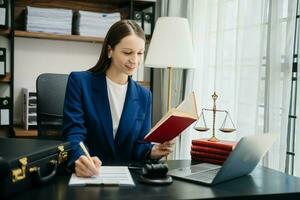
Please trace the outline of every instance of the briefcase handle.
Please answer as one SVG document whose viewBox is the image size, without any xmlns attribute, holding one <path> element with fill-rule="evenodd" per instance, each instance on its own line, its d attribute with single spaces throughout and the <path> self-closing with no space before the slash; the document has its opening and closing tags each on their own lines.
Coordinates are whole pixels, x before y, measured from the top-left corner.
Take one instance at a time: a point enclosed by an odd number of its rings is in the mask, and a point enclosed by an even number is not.
<svg viewBox="0 0 300 200">
<path fill-rule="evenodd" d="M 41 184 L 45 183 L 49 181 L 53 178 L 54 178 L 57 172 L 57 166 L 58 164 L 56 160 L 52 160 L 49 162 L 49 166 L 53 168 L 52 169 L 51 172 L 47 175 L 43 177 L 41 174 L 41 172 L 40 167 L 31 167 L 29 170 L 30 174 L 31 173 L 33 180 L 36 184 Z"/>
</svg>

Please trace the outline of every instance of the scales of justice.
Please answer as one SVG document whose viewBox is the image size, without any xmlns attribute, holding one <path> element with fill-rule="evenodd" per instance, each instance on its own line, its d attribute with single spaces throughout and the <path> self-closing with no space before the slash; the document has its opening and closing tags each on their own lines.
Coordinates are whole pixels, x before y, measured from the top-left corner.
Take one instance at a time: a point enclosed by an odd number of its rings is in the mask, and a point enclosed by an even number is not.
<svg viewBox="0 0 300 200">
<path fill-rule="evenodd" d="M 215 129 L 216 119 L 216 115 L 218 112 L 222 112 L 225 113 L 225 117 L 219 130 L 224 133 L 231 133 L 235 131 L 236 129 L 228 111 L 226 110 L 220 110 L 216 108 L 216 101 L 218 97 L 218 96 L 215 91 L 213 95 L 212 94 L 213 104 L 213 108 L 211 109 L 202 108 L 199 118 L 194 127 L 194 129 L 200 132 L 205 132 L 209 130 L 209 128 L 207 127 L 204 113 L 207 112 L 212 112 L 213 114 L 212 136 L 212 137 L 207 140 L 209 141 L 216 142 L 220 141 L 216 138 Z M 225 126 L 227 125 L 227 121 L 228 119 L 230 120 L 231 126 Z"/>
</svg>

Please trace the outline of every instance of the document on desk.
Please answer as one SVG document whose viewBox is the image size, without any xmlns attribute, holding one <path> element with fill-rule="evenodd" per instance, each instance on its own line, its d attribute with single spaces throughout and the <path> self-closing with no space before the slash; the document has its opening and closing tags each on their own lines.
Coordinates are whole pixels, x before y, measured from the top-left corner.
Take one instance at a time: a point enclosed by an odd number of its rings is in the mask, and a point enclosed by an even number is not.
<svg viewBox="0 0 300 200">
<path fill-rule="evenodd" d="M 133 186 L 135 185 L 128 168 L 127 166 L 101 166 L 100 168 L 100 172 L 98 176 L 89 177 L 89 178 L 78 177 L 73 173 L 70 179 L 69 184 L 71 186 L 75 186 L 96 185 L 120 185 Z"/>
</svg>

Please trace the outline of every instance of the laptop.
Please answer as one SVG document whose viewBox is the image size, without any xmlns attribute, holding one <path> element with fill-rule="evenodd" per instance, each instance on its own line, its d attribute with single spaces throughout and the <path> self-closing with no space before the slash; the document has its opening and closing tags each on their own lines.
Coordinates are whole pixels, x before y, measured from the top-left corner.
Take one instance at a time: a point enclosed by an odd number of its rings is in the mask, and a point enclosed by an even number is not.
<svg viewBox="0 0 300 200">
<path fill-rule="evenodd" d="M 181 168 L 171 170 L 167 173 L 175 178 L 178 178 L 208 185 L 213 185 L 239 177 L 246 175 L 253 171 L 261 159 L 270 148 L 276 139 L 276 135 L 272 134 L 263 134 L 261 135 L 247 136 L 240 139 L 236 146 L 222 166 L 208 163 L 203 163 Z"/>
</svg>

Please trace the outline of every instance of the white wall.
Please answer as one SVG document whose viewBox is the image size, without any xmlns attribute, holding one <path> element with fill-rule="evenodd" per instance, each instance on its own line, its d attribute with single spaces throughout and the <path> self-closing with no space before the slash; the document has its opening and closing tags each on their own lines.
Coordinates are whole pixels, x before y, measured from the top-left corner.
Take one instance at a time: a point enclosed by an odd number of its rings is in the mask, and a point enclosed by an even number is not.
<svg viewBox="0 0 300 200">
<path fill-rule="evenodd" d="M 69 73 L 72 71 L 85 70 L 95 65 L 100 55 L 102 44 L 98 43 L 79 42 L 39 39 L 23 38 L 15 37 L 15 45 L 14 88 L 14 124 L 21 124 L 22 114 L 22 98 L 21 91 L 22 87 L 35 89 L 35 81 L 39 74 L 47 72 L 56 73 Z"/>
</svg>

